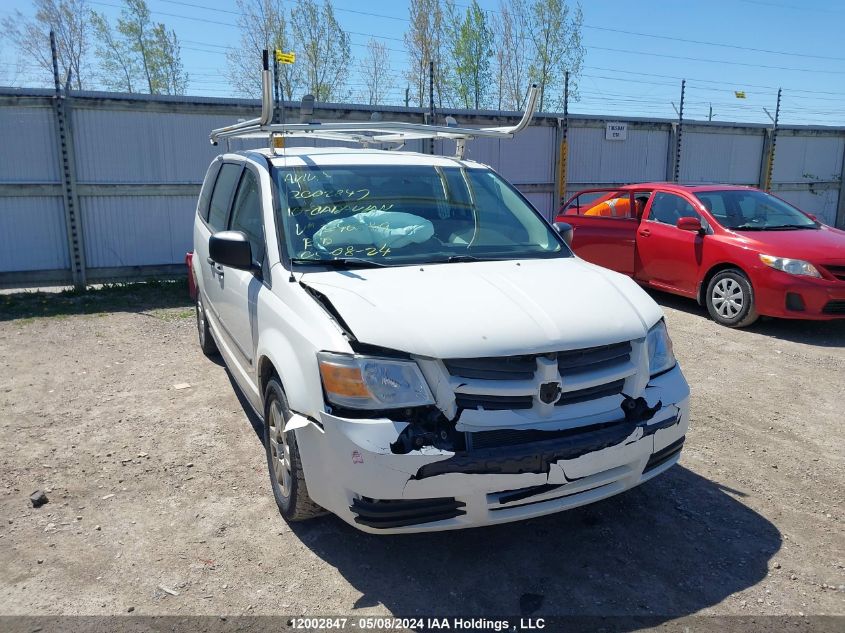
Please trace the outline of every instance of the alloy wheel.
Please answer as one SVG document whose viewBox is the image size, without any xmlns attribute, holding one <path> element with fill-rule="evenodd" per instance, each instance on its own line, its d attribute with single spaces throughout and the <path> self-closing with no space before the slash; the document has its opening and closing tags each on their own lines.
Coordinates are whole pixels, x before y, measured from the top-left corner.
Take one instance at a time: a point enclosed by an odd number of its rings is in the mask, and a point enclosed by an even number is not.
<svg viewBox="0 0 845 633">
<path fill-rule="evenodd" d="M 279 401 L 275 400 L 271 403 L 269 421 L 269 438 L 273 475 L 280 488 L 281 494 L 285 497 L 290 497 L 292 479 L 291 468 L 290 448 L 284 431 L 285 421 Z"/>
</svg>

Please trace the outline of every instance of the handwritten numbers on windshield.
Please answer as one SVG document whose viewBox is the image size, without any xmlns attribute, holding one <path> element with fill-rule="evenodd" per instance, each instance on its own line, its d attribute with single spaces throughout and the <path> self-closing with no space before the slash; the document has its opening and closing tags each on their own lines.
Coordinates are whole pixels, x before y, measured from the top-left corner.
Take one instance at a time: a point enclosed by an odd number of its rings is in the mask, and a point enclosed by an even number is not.
<svg viewBox="0 0 845 633">
<path fill-rule="evenodd" d="M 330 254 L 335 257 L 353 257 L 363 255 L 367 257 L 376 257 L 378 256 L 385 257 L 392 251 L 385 243 L 380 247 L 371 246 L 373 247 L 356 248 L 352 246 L 339 247 L 331 251 Z"/>
</svg>

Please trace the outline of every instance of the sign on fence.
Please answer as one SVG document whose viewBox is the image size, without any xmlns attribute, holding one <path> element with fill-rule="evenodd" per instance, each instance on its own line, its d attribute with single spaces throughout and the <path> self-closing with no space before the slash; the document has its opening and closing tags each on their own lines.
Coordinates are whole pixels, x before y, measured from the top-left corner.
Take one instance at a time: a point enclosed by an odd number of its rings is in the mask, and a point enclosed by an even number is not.
<svg viewBox="0 0 845 633">
<path fill-rule="evenodd" d="M 606 140 L 617 141 L 623 141 L 627 139 L 627 123 L 619 122 L 608 122 L 606 126 Z"/>
</svg>

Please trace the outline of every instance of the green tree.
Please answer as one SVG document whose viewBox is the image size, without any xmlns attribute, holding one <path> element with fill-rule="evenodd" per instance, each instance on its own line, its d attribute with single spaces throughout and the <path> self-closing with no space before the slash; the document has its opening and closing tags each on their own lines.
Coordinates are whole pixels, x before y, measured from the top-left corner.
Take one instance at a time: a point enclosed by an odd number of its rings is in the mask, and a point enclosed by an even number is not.
<svg viewBox="0 0 845 633">
<path fill-rule="evenodd" d="M 564 73 L 568 70 L 571 74 L 571 84 L 570 91 L 574 97 L 577 86 L 573 78 L 580 73 L 583 64 L 584 50 L 581 41 L 581 33 L 583 16 L 580 4 L 576 5 L 575 9 L 570 15 L 570 9 L 564 0 L 535 0 L 531 6 L 529 21 L 533 47 L 529 74 L 533 82 L 539 83 L 541 90 L 537 109 L 542 111 L 546 106 L 561 107 L 563 99 L 563 85 Z"/>
<path fill-rule="evenodd" d="M 464 107 L 477 109 L 489 105 L 489 97 L 492 86 L 492 73 L 491 60 L 494 50 L 494 33 L 484 12 L 475 0 L 473 0 L 457 30 L 457 34 L 453 43 L 454 83 L 459 103 Z"/>
<path fill-rule="evenodd" d="M 168 31 L 164 24 L 158 23 L 153 28 L 150 49 L 154 62 L 153 66 L 159 94 L 167 94 L 180 95 L 185 93 L 188 81 L 188 75 L 184 70 L 181 58 L 181 47 L 174 29 Z"/>
<path fill-rule="evenodd" d="M 182 66 L 180 46 L 175 31 L 167 29 L 164 24 L 153 22 L 145 0 L 126 0 L 114 31 L 105 16 L 95 14 L 91 19 L 99 41 L 98 55 L 104 76 L 111 70 L 118 70 L 110 82 L 113 86 L 131 91 L 143 92 L 142 85 L 151 94 L 184 94 L 189 79 Z"/>
<path fill-rule="evenodd" d="M 112 30 L 107 19 L 104 15 L 91 11 L 91 23 L 97 42 L 96 53 L 99 60 L 99 71 L 100 81 L 106 90 L 131 93 L 137 92 L 141 79 L 141 71 L 129 45 Z"/>
<path fill-rule="evenodd" d="M 90 87 L 90 80 L 88 72 L 89 44 L 91 29 L 87 0 L 33 0 L 35 11 L 34 18 L 30 19 L 17 10 L 12 14 L 2 20 L 2 29 L 10 40 L 15 43 L 20 60 L 33 61 L 40 69 L 45 84 L 52 85 L 53 70 L 49 33 L 52 29 L 56 35 L 57 51 L 59 71 L 63 82 L 70 78 L 70 85 L 78 90 Z"/>
<path fill-rule="evenodd" d="M 409 27 L 404 36 L 405 45 L 409 58 L 408 66 L 405 75 L 412 87 L 413 98 L 420 107 L 427 107 L 429 100 L 429 63 L 434 62 L 434 82 L 435 100 L 438 106 L 442 107 L 449 80 L 449 66 L 444 63 L 448 47 L 446 43 L 447 35 L 447 24 L 453 24 L 444 13 L 440 0 L 409 0 Z"/>
<path fill-rule="evenodd" d="M 333 8 L 329 0 L 324 0 L 321 6 L 314 0 L 298 0 L 291 17 L 296 42 L 304 54 L 296 61 L 303 64 L 306 87 L 318 101 L 342 100 L 347 97 L 346 83 L 351 57 L 349 35 L 342 29 L 335 16 Z"/>
<path fill-rule="evenodd" d="M 390 91 L 394 86 L 393 77 L 391 73 L 389 52 L 385 44 L 371 37 L 367 44 L 367 53 L 360 61 L 360 73 L 364 83 L 363 100 L 370 105 L 385 104 Z"/>
<path fill-rule="evenodd" d="M 290 33 L 290 25 L 281 0 L 236 0 L 239 11 L 238 24 L 240 31 L 240 46 L 229 51 L 227 58 L 228 65 L 226 75 L 237 93 L 249 97 L 259 97 L 261 92 L 261 54 L 264 49 L 273 50 L 294 51 L 298 48 L 300 55 L 295 64 L 279 64 L 279 78 L 283 97 L 289 101 L 294 99 L 297 93 L 303 86 L 303 64 L 301 47 L 296 46 Z"/>
<path fill-rule="evenodd" d="M 525 106 L 527 91 L 530 84 L 529 67 L 531 63 L 533 42 L 530 36 L 529 13 L 525 0 L 503 0 L 500 4 L 500 18 L 496 26 L 496 70 L 500 104 L 499 109 L 522 110 Z"/>
</svg>

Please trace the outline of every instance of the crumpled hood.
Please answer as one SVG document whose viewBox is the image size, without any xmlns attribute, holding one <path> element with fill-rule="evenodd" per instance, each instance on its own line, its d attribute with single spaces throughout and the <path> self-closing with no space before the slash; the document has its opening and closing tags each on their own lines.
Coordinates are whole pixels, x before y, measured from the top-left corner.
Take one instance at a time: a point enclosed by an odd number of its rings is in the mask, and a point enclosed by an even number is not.
<svg viewBox="0 0 845 633">
<path fill-rule="evenodd" d="M 631 280 L 624 276 L 576 258 L 441 264 L 304 273 L 301 282 L 326 296 L 360 342 L 435 358 L 499 356 L 583 348 L 645 337 L 648 328 L 661 318 L 662 312 L 655 302 Z"/>
</svg>

